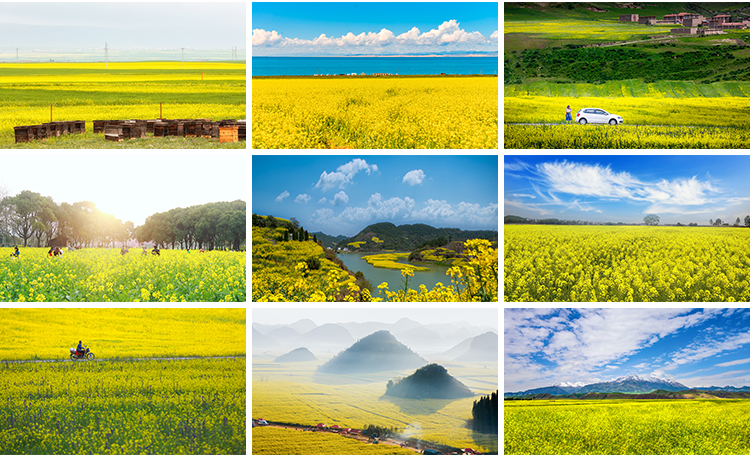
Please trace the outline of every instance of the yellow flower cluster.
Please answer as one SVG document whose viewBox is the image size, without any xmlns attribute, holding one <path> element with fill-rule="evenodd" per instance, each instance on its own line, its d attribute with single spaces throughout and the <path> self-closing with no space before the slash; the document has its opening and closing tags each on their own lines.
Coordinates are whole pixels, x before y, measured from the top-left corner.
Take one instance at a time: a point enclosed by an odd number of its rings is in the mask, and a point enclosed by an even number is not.
<svg viewBox="0 0 750 467">
<path fill-rule="evenodd" d="M 504 289 L 505 301 L 561 301 L 570 302 L 638 301 L 717 302 L 750 301 L 750 279 L 747 272 L 750 261 L 746 246 L 750 238 L 749 229 L 708 227 L 585 226 L 506 225 L 504 231 L 505 240 Z"/>
<path fill-rule="evenodd" d="M 85 249 L 65 252 L 63 256 L 49 258 L 46 248 L 21 248 L 21 255 L 17 258 L 11 258 L 12 248 L 0 248 L 0 301 L 36 302 L 65 301 L 80 302 L 84 301 L 105 302 L 242 302 L 246 300 L 246 254 L 237 252 L 209 251 L 203 253 L 180 250 L 161 250 L 161 256 L 143 255 L 136 249 L 123 256 L 118 249 Z"/>
<path fill-rule="evenodd" d="M 523 454 L 538 455 L 741 455 L 750 454 L 750 448 L 746 441 L 750 435 L 750 427 L 747 423 L 747 413 L 750 408 L 750 400 L 633 400 L 579 401 L 554 400 L 550 401 L 504 401 L 504 454 L 509 455 Z"/>
<path fill-rule="evenodd" d="M 0 403 L 0 418 L 3 428 L 0 432 L 0 454 L 246 454 L 246 362 L 245 358 L 225 359 L 73 362 L 45 363 L 6 363 L 0 373 L 0 387 L 5 388 Z"/>
<path fill-rule="evenodd" d="M 366 78 L 254 79 L 252 85 L 252 146 L 257 149 L 312 148 L 343 148 L 366 149 L 388 148 L 411 149 L 485 149 L 498 148 L 498 77 L 443 77 L 415 78 L 395 77 L 391 78 Z"/>
</svg>

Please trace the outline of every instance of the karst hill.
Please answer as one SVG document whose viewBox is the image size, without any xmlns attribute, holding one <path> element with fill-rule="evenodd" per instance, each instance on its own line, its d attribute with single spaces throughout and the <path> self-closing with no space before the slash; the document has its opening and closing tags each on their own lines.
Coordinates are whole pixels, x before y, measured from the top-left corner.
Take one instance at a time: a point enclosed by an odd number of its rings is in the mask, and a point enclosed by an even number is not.
<svg viewBox="0 0 750 467">
<path fill-rule="evenodd" d="M 300 347 L 278 357 L 273 361 L 278 362 L 299 362 L 312 361 L 317 360 L 314 354 L 304 347 Z"/>
<path fill-rule="evenodd" d="M 389 381 L 385 395 L 395 397 L 417 399 L 454 399 L 474 396 L 474 393 L 462 383 L 448 373 L 446 369 L 440 365 L 433 363 L 418 369 L 415 373 L 398 381 Z"/>
<path fill-rule="evenodd" d="M 361 339 L 347 349 L 338 354 L 318 368 L 318 372 L 339 374 L 354 373 L 373 373 L 377 372 L 413 368 L 424 365 L 427 361 L 400 342 L 389 331 L 378 331 Z"/>
</svg>

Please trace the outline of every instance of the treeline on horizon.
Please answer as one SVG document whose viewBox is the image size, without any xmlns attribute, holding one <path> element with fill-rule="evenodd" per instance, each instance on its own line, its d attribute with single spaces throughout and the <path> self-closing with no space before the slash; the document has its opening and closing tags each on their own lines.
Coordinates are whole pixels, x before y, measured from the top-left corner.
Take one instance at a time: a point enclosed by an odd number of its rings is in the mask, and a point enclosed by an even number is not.
<svg viewBox="0 0 750 467">
<path fill-rule="evenodd" d="M 506 215 L 504 218 L 504 224 L 530 224 L 553 225 L 598 225 L 615 226 L 620 225 L 625 226 L 644 225 L 658 225 L 659 220 L 657 215 L 655 221 L 650 219 L 645 218 L 643 223 L 606 222 L 573 220 L 563 220 L 555 218 L 538 219 L 534 219 L 513 215 Z M 708 224 L 702 226 L 729 227 L 750 227 L 750 215 L 747 215 L 742 222 L 738 216 L 733 224 L 725 223 L 719 217 L 716 220 L 710 219 Z M 697 227 L 702 225 L 694 223 L 683 224 L 679 222 L 675 224 L 662 224 L 666 226 L 689 227 Z"/>
<path fill-rule="evenodd" d="M 472 429 L 481 433 L 498 434 L 498 416 L 499 412 L 498 399 L 498 390 L 489 395 L 481 397 L 478 401 L 474 401 L 472 411 Z"/>
<path fill-rule="evenodd" d="M 720 399 L 745 399 L 750 398 L 750 392 L 744 392 L 696 390 L 692 389 L 691 390 L 677 391 L 656 390 L 649 393 L 642 394 L 610 393 L 591 393 L 558 395 L 554 395 L 547 393 L 531 394 L 522 396 L 508 396 L 503 399 L 507 401 L 518 400 L 552 400 L 559 399 L 582 400 L 621 399 L 631 400 L 640 399 L 691 399 L 700 398 L 700 395 L 706 395 L 713 396 Z M 697 397 L 687 397 L 692 395 Z"/>
<path fill-rule="evenodd" d="M 23 241 L 23 246 L 63 246 L 70 244 L 85 247 L 114 247 L 115 242 L 125 243 L 133 238 L 142 243 L 151 241 L 160 246 L 189 248 L 193 247 L 214 249 L 226 247 L 239 250 L 246 237 L 246 201 L 218 202 L 184 208 L 176 208 L 164 213 L 156 213 L 148 217 L 143 225 L 136 227 L 131 220 L 124 222 L 113 215 L 99 210 L 93 202 L 88 200 L 72 203 L 55 203 L 51 197 L 45 197 L 38 193 L 25 190 L 13 197 L 0 195 L 0 244 L 15 244 L 17 240 Z"/>
</svg>

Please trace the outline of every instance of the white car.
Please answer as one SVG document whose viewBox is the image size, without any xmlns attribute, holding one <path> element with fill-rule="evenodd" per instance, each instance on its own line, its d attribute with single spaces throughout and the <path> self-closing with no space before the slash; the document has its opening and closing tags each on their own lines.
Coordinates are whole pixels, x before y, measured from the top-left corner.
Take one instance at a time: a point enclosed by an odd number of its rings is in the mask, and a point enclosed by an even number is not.
<svg viewBox="0 0 750 467">
<path fill-rule="evenodd" d="M 583 108 L 577 112 L 575 122 L 580 124 L 595 123 L 615 125 L 623 123 L 623 119 L 621 116 L 609 113 L 602 109 L 596 108 Z"/>
</svg>

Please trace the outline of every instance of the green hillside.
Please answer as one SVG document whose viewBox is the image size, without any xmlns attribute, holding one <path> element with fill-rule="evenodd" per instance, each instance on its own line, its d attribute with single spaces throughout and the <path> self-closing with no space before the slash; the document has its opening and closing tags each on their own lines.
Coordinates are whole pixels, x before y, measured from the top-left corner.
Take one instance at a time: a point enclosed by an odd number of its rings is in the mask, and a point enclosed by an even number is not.
<svg viewBox="0 0 750 467">
<path fill-rule="evenodd" d="M 386 250 L 397 251 L 411 251 L 422 246 L 427 242 L 441 238 L 445 240 L 445 244 L 451 241 L 463 242 L 470 239 L 487 239 L 491 241 L 497 241 L 498 235 L 496 231 L 483 230 L 467 231 L 456 228 L 437 228 L 424 224 L 408 224 L 399 226 L 385 222 L 370 225 L 353 237 L 344 240 L 338 243 L 337 247 L 352 249 L 351 243 L 359 242 L 356 251 L 373 252 Z M 372 241 L 375 237 L 378 241 Z"/>
</svg>

